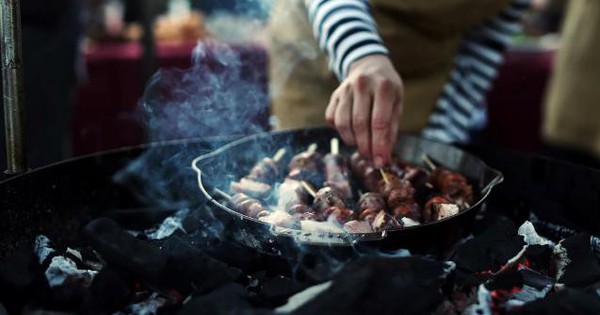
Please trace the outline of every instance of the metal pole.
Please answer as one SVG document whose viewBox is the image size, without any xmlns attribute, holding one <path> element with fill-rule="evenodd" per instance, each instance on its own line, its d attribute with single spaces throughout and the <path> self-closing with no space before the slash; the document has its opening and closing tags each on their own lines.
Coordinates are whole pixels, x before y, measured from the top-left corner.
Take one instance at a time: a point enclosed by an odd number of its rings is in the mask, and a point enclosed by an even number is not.
<svg viewBox="0 0 600 315">
<path fill-rule="evenodd" d="M 7 153 L 7 174 L 18 174 L 26 171 L 26 159 L 24 139 L 24 103 L 22 61 L 22 46 L 20 10 L 20 5 L 19 0 L 2 0 L 2 5 L 0 10 L 2 45 L 2 66 L 3 88 L 3 97 L 5 121 L 6 155 Z"/>
</svg>

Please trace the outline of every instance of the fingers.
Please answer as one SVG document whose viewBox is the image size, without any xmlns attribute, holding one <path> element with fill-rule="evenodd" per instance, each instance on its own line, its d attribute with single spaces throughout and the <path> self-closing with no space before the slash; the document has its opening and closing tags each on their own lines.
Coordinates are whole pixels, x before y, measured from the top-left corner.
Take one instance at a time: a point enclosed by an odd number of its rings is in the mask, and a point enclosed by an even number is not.
<svg viewBox="0 0 600 315">
<path fill-rule="evenodd" d="M 390 159 L 393 143 L 389 141 L 396 138 L 392 135 L 393 129 L 394 117 L 395 106 L 398 98 L 398 93 L 397 89 L 391 81 L 387 80 L 383 80 L 376 88 L 373 105 L 371 121 L 372 145 L 373 161 L 376 167 L 382 167 Z"/>
<path fill-rule="evenodd" d="M 356 144 L 356 143 L 352 129 L 352 120 L 353 98 L 351 86 L 347 84 L 339 88 L 343 89 L 339 92 L 339 101 L 336 107 L 335 111 L 334 120 L 334 124 L 340 135 L 342 139 L 347 145 L 352 146 Z"/>
<path fill-rule="evenodd" d="M 332 94 L 329 103 L 326 109 L 325 116 L 327 123 L 333 126 L 335 125 L 335 114 L 337 106 L 339 102 L 339 99 L 337 91 Z"/>
<path fill-rule="evenodd" d="M 371 117 L 372 99 L 367 77 L 359 76 L 356 79 L 353 90 L 353 101 L 352 124 L 352 128 L 358 149 L 361 156 L 369 158 L 371 157 Z"/>
</svg>

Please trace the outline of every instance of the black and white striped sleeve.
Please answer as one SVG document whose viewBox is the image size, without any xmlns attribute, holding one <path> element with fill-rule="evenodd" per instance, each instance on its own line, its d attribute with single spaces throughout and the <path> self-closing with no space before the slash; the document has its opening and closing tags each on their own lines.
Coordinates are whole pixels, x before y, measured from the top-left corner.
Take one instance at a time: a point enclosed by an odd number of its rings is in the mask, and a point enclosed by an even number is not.
<svg viewBox="0 0 600 315">
<path fill-rule="evenodd" d="M 329 66 L 339 79 L 343 80 L 347 75 L 350 65 L 355 61 L 368 55 L 379 54 L 389 54 L 377 30 L 376 24 L 371 15 L 368 2 L 364 0 L 304 0 L 308 10 L 308 17 L 313 27 L 313 31 L 321 49 L 329 58 Z"/>
<path fill-rule="evenodd" d="M 423 136 L 437 141 L 448 142 L 465 143 L 470 140 L 470 132 L 473 128 L 478 114 L 485 115 L 486 97 L 490 89 L 504 58 L 504 52 L 511 42 L 512 36 L 521 30 L 521 21 L 525 11 L 529 8 L 531 0 L 514 0 L 496 16 L 485 21 L 470 32 L 463 41 L 455 60 L 455 64 L 453 69 L 426 127 L 422 132 Z"/>
</svg>

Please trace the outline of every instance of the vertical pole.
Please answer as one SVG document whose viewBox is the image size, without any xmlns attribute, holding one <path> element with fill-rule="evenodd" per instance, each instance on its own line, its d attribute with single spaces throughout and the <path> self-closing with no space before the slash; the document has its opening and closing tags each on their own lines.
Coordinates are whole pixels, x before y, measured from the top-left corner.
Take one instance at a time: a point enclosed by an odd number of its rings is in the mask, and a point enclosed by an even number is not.
<svg viewBox="0 0 600 315">
<path fill-rule="evenodd" d="M 5 132 L 7 163 L 6 174 L 18 174 L 26 171 L 26 159 L 24 137 L 25 128 L 24 125 L 24 92 L 22 62 L 22 38 L 21 29 L 20 6 L 19 0 L 2 0 L 2 4 L 0 10 L 1 27 L 0 31 L 2 38 L 2 77 L 3 97 L 5 121 Z"/>
</svg>

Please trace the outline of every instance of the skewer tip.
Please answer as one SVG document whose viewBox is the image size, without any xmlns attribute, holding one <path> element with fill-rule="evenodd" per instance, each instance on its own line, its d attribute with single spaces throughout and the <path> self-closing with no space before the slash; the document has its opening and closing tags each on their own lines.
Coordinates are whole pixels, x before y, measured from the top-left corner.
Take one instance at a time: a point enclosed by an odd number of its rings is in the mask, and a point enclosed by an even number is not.
<svg viewBox="0 0 600 315">
<path fill-rule="evenodd" d="M 431 170 L 435 170 L 437 167 L 436 165 L 427 154 L 424 154 L 422 160 L 423 158 L 423 160 Z"/>
<path fill-rule="evenodd" d="M 385 183 L 387 184 L 389 183 L 389 179 L 386 172 L 381 168 L 379 170 Z"/>
<path fill-rule="evenodd" d="M 308 183 L 305 181 L 300 181 L 304 189 L 314 198 L 316 196 L 316 192 L 312 186 Z"/>
<path fill-rule="evenodd" d="M 331 154 L 338 155 L 339 153 L 339 139 L 335 137 L 331 139 L 330 144 L 330 152 Z"/>
<path fill-rule="evenodd" d="M 230 202 L 233 197 L 225 192 L 217 188 L 215 188 L 214 191 L 218 194 L 225 198 Z"/>
<path fill-rule="evenodd" d="M 313 144 L 310 144 L 307 150 L 307 152 L 312 153 L 316 151 L 318 146 L 317 145 L 316 143 L 311 143 Z"/>
<path fill-rule="evenodd" d="M 284 155 L 285 155 L 286 151 L 286 149 L 284 148 L 280 148 L 275 154 L 273 157 L 273 161 L 278 162 L 279 162 Z"/>
</svg>

